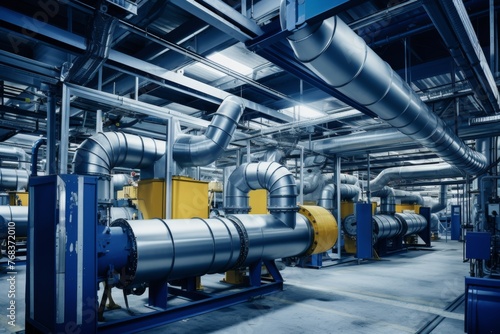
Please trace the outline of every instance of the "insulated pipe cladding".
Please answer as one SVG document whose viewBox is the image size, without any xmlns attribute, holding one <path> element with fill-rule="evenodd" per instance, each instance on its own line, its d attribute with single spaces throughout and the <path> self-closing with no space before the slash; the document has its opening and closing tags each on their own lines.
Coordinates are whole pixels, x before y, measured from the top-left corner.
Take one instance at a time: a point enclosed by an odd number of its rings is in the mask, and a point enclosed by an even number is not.
<svg viewBox="0 0 500 334">
<path fill-rule="evenodd" d="M 447 162 L 452 165 L 471 174 L 477 174 L 486 168 L 486 157 L 470 148 L 437 116 L 432 112 L 428 108 L 405 82 L 354 32 L 339 18 L 334 16 L 320 23 L 312 25 L 305 24 L 288 36 L 288 40 L 297 58 L 320 78 L 328 84 L 346 96 L 357 102 L 376 114 L 383 120 L 425 147 L 429 148 Z M 282 28 L 286 26 L 286 2 L 282 0 L 281 17 Z"/>
<path fill-rule="evenodd" d="M 120 274 L 120 281 L 123 287 L 140 285 L 155 281 L 164 281 L 222 272 L 232 269 L 248 266 L 261 260 L 272 260 L 283 257 L 302 256 L 324 252 L 331 248 L 337 240 L 337 224 L 333 216 L 325 209 L 313 206 L 302 206 L 299 213 L 295 213 L 295 228 L 288 227 L 279 219 L 272 215 L 230 215 L 224 218 L 194 219 L 115 220 L 110 227 L 102 227 L 99 245 L 103 245 L 98 253 L 99 263 L 99 277 L 106 277 L 110 267 Z"/>
<path fill-rule="evenodd" d="M 110 227 L 103 227 L 100 235 L 99 266 L 99 276 L 105 277 L 111 268 L 120 274 L 121 286 L 146 284 L 152 281 L 165 281 L 227 271 L 234 268 L 246 267 L 261 260 L 272 260 L 285 257 L 302 256 L 324 252 L 333 247 L 337 240 L 337 224 L 334 217 L 324 208 L 313 206 L 296 207 L 297 190 L 293 176 L 287 169 L 275 162 L 245 163 L 237 168 L 228 179 L 226 199 L 228 206 L 227 212 L 248 212 L 248 192 L 252 189 L 266 189 L 269 193 L 268 215 L 231 214 L 226 217 L 165 220 L 161 219 L 132 221 L 122 219 L 114 221 Z"/>
<path fill-rule="evenodd" d="M 407 235 L 416 234 L 424 230 L 427 226 L 427 222 L 424 216 L 412 213 L 397 213 L 393 215 L 383 214 L 375 215 L 372 217 L 374 237 L 377 239 L 382 239 L 407 236 Z M 354 215 L 348 215 L 344 221 L 344 229 L 347 235 L 354 237 L 356 234 L 357 222 Z"/>
</svg>

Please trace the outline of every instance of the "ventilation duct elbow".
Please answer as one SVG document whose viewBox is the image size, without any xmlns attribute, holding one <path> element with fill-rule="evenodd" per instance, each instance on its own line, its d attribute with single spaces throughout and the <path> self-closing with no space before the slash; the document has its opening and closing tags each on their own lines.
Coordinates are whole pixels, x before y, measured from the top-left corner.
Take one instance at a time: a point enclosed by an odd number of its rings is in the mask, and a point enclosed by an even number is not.
<svg viewBox="0 0 500 334">
<path fill-rule="evenodd" d="M 151 166 L 165 154 L 165 142 L 159 141 L 149 138 L 118 132 L 107 132 L 105 133 L 99 133 L 85 140 L 78 148 L 75 153 L 73 160 L 73 170 L 75 174 L 86 175 L 96 175 L 109 177 L 111 171 L 114 167 L 137 168 L 143 168 Z"/>
<path fill-rule="evenodd" d="M 268 209 L 270 213 L 280 219 L 283 223 L 292 228 L 295 228 L 295 216 L 298 209 L 296 202 L 297 193 L 297 188 L 292 174 L 283 166 L 274 162 L 260 162 L 258 163 L 250 163 L 241 165 L 232 173 L 228 179 L 226 194 L 226 213 L 248 213 L 249 209 L 249 199 L 248 194 L 249 190 L 264 189 L 268 191 L 269 200 Z"/>
<path fill-rule="evenodd" d="M 486 166 L 486 158 L 481 154 L 472 150 L 438 117 L 432 112 L 427 107 L 406 83 L 355 33 L 338 17 L 333 17 L 311 26 L 306 25 L 289 36 L 288 40 L 297 58 L 314 73 L 328 84 L 346 96 L 367 108 L 389 124 L 425 147 L 429 148 L 447 162 L 471 174 L 480 173 Z M 281 12 L 281 22 L 286 22 L 285 12 Z"/>
<path fill-rule="evenodd" d="M 439 164 L 435 165 L 410 166 L 389 168 L 384 170 L 378 174 L 376 178 L 369 182 L 372 193 L 383 189 L 386 185 L 392 181 L 406 179 L 440 178 L 455 177 L 463 176 L 460 170 L 448 164 Z"/>
<path fill-rule="evenodd" d="M 221 104 L 213 118 L 204 135 L 198 136 L 186 135 L 182 135 L 177 138 L 173 146 L 173 158 L 181 168 L 207 165 L 218 159 L 230 142 L 244 109 L 243 103 L 241 99 L 235 96 L 228 96 Z"/>
</svg>

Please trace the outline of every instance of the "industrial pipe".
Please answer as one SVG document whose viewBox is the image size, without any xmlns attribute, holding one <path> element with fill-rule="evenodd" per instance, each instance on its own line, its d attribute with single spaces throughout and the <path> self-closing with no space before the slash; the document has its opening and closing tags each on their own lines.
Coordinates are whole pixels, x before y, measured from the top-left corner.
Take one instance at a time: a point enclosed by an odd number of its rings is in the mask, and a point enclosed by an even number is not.
<svg viewBox="0 0 500 334">
<path fill-rule="evenodd" d="M 274 162 L 261 162 L 257 163 L 249 163 L 241 165 L 232 173 L 228 179 L 227 189 L 225 197 L 226 213 L 248 213 L 250 209 L 248 191 L 258 189 L 267 189 L 269 198 L 268 210 L 290 228 L 295 228 L 295 214 L 298 209 L 296 201 L 297 193 L 297 189 L 293 175 L 283 166 Z"/>
<path fill-rule="evenodd" d="M 427 225 L 427 221 L 424 216 L 412 213 L 397 213 L 393 215 L 385 214 L 377 214 L 372 217 L 374 237 L 377 239 L 382 239 L 400 237 L 418 233 L 425 229 Z M 345 233 L 350 236 L 356 236 L 357 224 L 355 215 L 349 215 L 344 220 L 344 225 L 343 225 Z"/>
<path fill-rule="evenodd" d="M 450 164 L 471 174 L 477 174 L 486 168 L 486 160 L 485 156 L 471 149 L 438 117 L 432 112 L 428 108 L 405 82 L 355 33 L 339 18 L 335 16 L 313 25 L 305 25 L 288 36 L 288 40 L 297 58 L 320 78 L 346 96 L 357 102 L 376 114 L 383 120 L 422 145 L 428 148 Z M 284 3 L 282 2 L 281 20 L 282 28 L 286 26 Z"/>
<path fill-rule="evenodd" d="M 336 186 L 332 184 L 328 184 L 323 187 L 319 200 L 318 198 L 318 206 L 324 207 L 328 210 L 332 211 L 334 207 L 334 197 L 336 193 Z M 342 183 L 340 186 L 341 200 L 352 200 L 354 197 L 359 196 L 360 188 L 354 185 L 350 184 L 346 184 Z"/>
<path fill-rule="evenodd" d="M 19 170 L 4 168 L 0 168 L 0 185 L 1 189 L 19 190 L 23 190 L 27 189 L 29 176 L 29 171 L 23 169 Z"/>
<path fill-rule="evenodd" d="M 76 151 L 73 159 L 74 173 L 82 175 L 95 175 L 109 177 L 112 169 L 115 167 L 140 168 L 148 167 L 163 156 L 165 152 L 165 142 L 145 137 L 117 132 L 106 132 L 104 133 L 99 133 L 87 139 L 80 145 Z"/>
<path fill-rule="evenodd" d="M 33 176 L 37 176 L 37 169 L 38 155 L 39 149 L 42 145 L 46 145 L 47 143 L 47 139 L 45 138 L 41 138 L 39 139 L 33 143 L 32 147 L 31 160 L 31 175 Z"/>
<path fill-rule="evenodd" d="M 29 216 L 28 215 L 28 206 L 18 206 L 2 205 L 0 208 L 0 240 L 5 239 L 7 232 L 7 224 L 10 222 L 14 222 L 16 227 L 16 237 L 20 238 L 27 237 L 28 223 Z M 111 218 L 112 220 L 123 219 L 142 219 L 142 213 L 137 209 L 130 207 L 112 207 L 110 211 Z"/>
<path fill-rule="evenodd" d="M 370 181 L 370 186 L 372 193 L 381 189 L 392 181 L 413 179 L 436 178 L 446 178 L 463 176 L 462 172 L 455 167 L 445 163 L 433 165 L 408 166 L 387 168 L 378 174 L 376 178 Z"/>
<path fill-rule="evenodd" d="M 208 219 L 181 219 L 127 220 L 121 219 L 114 221 L 102 236 L 110 241 L 106 252 L 99 255 L 99 277 L 105 277 L 111 265 L 121 275 L 120 280 L 126 285 L 142 284 L 154 281 L 164 281 L 215 273 L 248 266 L 262 260 L 273 260 L 277 258 L 309 255 L 323 252 L 333 247 L 336 241 L 336 231 L 337 225 L 332 215 L 323 208 L 304 206 L 299 213 L 295 213 L 296 224 L 294 229 L 284 225 L 282 221 L 273 215 L 233 215 Z"/>
<path fill-rule="evenodd" d="M 219 107 L 204 135 L 197 136 L 187 135 L 182 135 L 177 138 L 173 146 L 173 159 L 182 167 L 205 166 L 218 159 L 230 142 L 244 109 L 244 105 L 242 100 L 235 96 L 227 96 Z"/>
<path fill-rule="evenodd" d="M 2 145 L 0 145 L 0 157 L 6 157 L 10 159 L 17 159 L 18 163 L 18 168 L 21 169 L 26 169 L 27 156 L 26 152 L 22 149 L 21 148 Z"/>
<path fill-rule="evenodd" d="M 0 240 L 7 238 L 8 226 L 8 222 L 14 222 L 16 230 L 16 238 L 26 237 L 28 228 L 28 206 L 15 206 L 5 205 L 0 207 Z"/>
</svg>

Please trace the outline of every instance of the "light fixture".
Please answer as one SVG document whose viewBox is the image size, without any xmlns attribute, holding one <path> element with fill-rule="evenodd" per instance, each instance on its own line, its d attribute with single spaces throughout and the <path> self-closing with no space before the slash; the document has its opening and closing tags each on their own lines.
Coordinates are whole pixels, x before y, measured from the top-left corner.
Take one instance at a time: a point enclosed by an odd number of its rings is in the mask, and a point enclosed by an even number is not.
<svg viewBox="0 0 500 334">
<path fill-rule="evenodd" d="M 245 65 L 220 53 L 221 52 L 217 52 L 207 56 L 208 59 L 228 68 L 243 75 L 249 75 L 253 70 L 252 68 Z"/>
</svg>

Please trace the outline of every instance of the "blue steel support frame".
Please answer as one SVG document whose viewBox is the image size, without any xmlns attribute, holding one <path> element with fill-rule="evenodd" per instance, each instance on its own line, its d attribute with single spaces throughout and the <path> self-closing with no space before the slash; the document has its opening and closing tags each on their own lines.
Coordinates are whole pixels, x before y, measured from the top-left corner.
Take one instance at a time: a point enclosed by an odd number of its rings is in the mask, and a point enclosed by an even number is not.
<svg viewBox="0 0 500 334">
<path fill-rule="evenodd" d="M 426 218 L 427 224 L 425 229 L 418 233 L 418 236 L 424 241 L 426 246 L 429 247 L 431 246 L 431 229 L 430 225 L 431 209 L 428 207 L 420 207 L 419 212 L 419 214 Z"/>
<path fill-rule="evenodd" d="M 461 206 L 459 205 L 452 205 L 451 208 L 451 240 L 458 240 L 460 239 L 461 225 Z"/>
<path fill-rule="evenodd" d="M 373 233 L 372 210 L 372 205 L 369 203 L 356 203 L 355 210 L 356 220 L 357 224 L 356 227 L 357 231 L 356 238 L 356 248 L 357 252 L 356 257 L 359 259 L 371 259 L 373 256 Z"/>
<path fill-rule="evenodd" d="M 207 313 L 216 310 L 234 305 L 247 301 L 251 298 L 258 296 L 266 295 L 283 290 L 283 279 L 273 260 L 267 261 L 259 262 L 250 266 L 250 271 L 249 275 L 250 283 L 250 287 L 245 287 L 239 291 L 235 292 L 229 292 L 218 295 L 211 295 L 201 292 L 184 290 L 180 288 L 169 287 L 169 293 L 175 295 L 185 297 L 195 301 L 187 302 L 186 304 L 142 315 L 139 315 L 114 322 L 104 323 L 98 327 L 98 333 L 130 333 L 148 329 L 178 321 L 186 318 Z M 262 263 L 266 267 L 269 273 L 272 278 L 272 282 L 263 282 L 261 276 Z"/>
<path fill-rule="evenodd" d="M 26 278 L 26 310 L 25 325 L 26 333 L 66 333 L 71 332 L 94 333 L 97 328 L 97 265 L 96 242 L 97 206 L 97 178 L 77 175 L 49 175 L 51 176 L 31 177 L 29 183 L 29 207 L 27 273 Z"/>
</svg>

